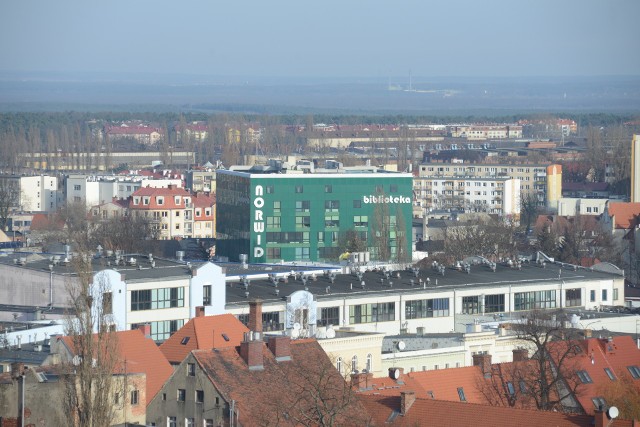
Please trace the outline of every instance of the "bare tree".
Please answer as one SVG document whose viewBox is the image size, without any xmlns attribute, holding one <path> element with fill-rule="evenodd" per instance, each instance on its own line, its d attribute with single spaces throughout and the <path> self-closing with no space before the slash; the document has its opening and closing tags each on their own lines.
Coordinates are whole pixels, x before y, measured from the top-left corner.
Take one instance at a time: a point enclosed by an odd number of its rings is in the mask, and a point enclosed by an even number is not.
<svg viewBox="0 0 640 427">
<path fill-rule="evenodd" d="M 620 419 L 636 420 L 640 419 L 640 390 L 636 385 L 636 381 L 628 372 L 623 372 L 615 381 L 603 383 L 598 389 L 598 394 L 602 396 L 609 406 L 616 406 L 620 411 Z"/>
<path fill-rule="evenodd" d="M 373 211 L 373 225 L 372 229 L 373 237 L 373 242 L 375 253 L 377 260 L 387 261 L 391 259 L 390 242 L 390 234 L 391 228 L 388 203 L 375 203 Z M 383 198 L 386 196 L 382 193 L 374 197 Z"/>
<path fill-rule="evenodd" d="M 75 255 L 72 262 L 78 279 L 67 285 L 73 315 L 69 316 L 66 326 L 66 341 L 73 359 L 62 364 L 63 373 L 60 383 L 63 388 L 63 406 L 67 419 L 67 426 L 106 427 L 111 425 L 115 415 L 113 398 L 116 387 L 114 376 L 119 366 L 116 334 L 111 328 L 111 319 L 109 315 L 111 311 L 110 285 L 105 276 L 99 276 L 95 282 L 91 265 L 91 257 L 85 254 Z"/>
<path fill-rule="evenodd" d="M 0 178 L 0 229 L 4 231 L 8 224 L 8 220 L 11 209 L 18 206 L 19 202 L 19 191 L 12 181 Z"/>
<path fill-rule="evenodd" d="M 521 322 L 512 324 L 512 329 L 526 348 L 531 348 L 534 352 L 530 363 L 523 363 L 514 374 L 518 385 L 526 396 L 534 402 L 537 409 L 544 410 L 575 411 L 578 406 L 575 397 L 582 383 L 577 376 L 577 360 L 573 358 L 582 351 L 582 347 L 578 345 L 578 337 L 576 331 L 565 326 L 566 315 L 560 310 L 554 311 L 533 310 L 523 317 Z"/>
</svg>

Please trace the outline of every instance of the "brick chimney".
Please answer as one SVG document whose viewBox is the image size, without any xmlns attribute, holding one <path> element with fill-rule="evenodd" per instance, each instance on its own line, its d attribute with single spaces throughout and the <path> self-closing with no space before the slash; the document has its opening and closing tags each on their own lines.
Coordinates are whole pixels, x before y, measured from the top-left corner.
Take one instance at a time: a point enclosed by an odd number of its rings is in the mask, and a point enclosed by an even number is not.
<svg viewBox="0 0 640 427">
<path fill-rule="evenodd" d="M 263 328 L 262 327 L 262 300 L 254 300 L 249 303 L 250 309 L 248 327 L 250 331 L 258 332 L 262 333 Z"/>
<path fill-rule="evenodd" d="M 254 334 L 252 331 L 245 333 L 244 339 L 240 345 L 240 355 L 247 364 L 250 370 L 263 370 L 263 341 L 260 339 L 261 333 Z"/>
<path fill-rule="evenodd" d="M 485 376 L 491 373 L 491 354 L 472 354 L 473 360 L 473 365 L 481 367 L 482 372 Z"/>
<path fill-rule="evenodd" d="M 520 348 L 521 349 L 514 349 L 512 350 L 513 356 L 513 362 L 520 362 L 524 361 L 528 359 L 528 351 L 529 350 Z"/>
<path fill-rule="evenodd" d="M 286 361 L 291 361 L 290 337 L 286 336 L 271 336 L 268 340 L 267 346 L 274 355 L 277 362 Z"/>
<path fill-rule="evenodd" d="M 138 329 L 142 332 L 145 337 L 148 338 L 151 336 L 151 324 L 149 323 L 142 323 L 144 324 L 139 324 L 137 328 Z"/>
<path fill-rule="evenodd" d="M 406 415 L 408 411 L 415 401 L 416 399 L 415 392 L 411 391 L 403 391 L 402 393 L 401 391 L 400 413 L 402 415 Z"/>
<path fill-rule="evenodd" d="M 204 306 L 196 306 L 195 311 L 195 317 L 201 317 L 205 316 L 205 311 Z"/>
<path fill-rule="evenodd" d="M 350 375 L 351 381 L 351 385 L 352 389 L 357 390 L 363 390 L 368 388 L 372 385 L 373 373 L 360 372 L 358 373 L 354 373 Z"/>
</svg>

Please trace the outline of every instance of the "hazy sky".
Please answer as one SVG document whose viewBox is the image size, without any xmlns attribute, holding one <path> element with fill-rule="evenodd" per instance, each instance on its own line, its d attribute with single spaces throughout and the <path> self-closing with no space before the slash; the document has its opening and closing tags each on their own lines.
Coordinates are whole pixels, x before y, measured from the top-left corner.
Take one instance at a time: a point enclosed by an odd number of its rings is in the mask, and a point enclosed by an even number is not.
<svg viewBox="0 0 640 427">
<path fill-rule="evenodd" d="M 220 75 L 334 77 L 377 77 L 413 75 L 418 76 L 487 76 L 640 75 L 640 0 L 490 0 L 394 1 L 326 0 L 319 2 L 298 0 L 246 1 L 185 0 L 181 1 L 149 0 L 67 1 L 37 0 L 6 0 L 0 2 L 0 71 L 113 72 L 142 72 Z"/>
</svg>

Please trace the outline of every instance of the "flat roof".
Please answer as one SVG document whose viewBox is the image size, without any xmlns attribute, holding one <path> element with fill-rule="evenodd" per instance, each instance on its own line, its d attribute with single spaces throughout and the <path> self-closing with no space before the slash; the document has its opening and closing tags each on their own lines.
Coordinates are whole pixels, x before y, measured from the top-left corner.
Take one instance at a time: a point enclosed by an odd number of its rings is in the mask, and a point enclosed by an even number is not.
<svg viewBox="0 0 640 427">
<path fill-rule="evenodd" d="M 447 266 L 444 276 L 431 268 L 419 268 L 417 277 L 412 269 L 390 271 L 388 277 L 383 269 L 371 266 L 360 279 L 354 274 L 334 274 L 323 272 L 311 277 L 304 283 L 300 274 L 288 274 L 286 283 L 283 275 L 278 275 L 277 288 L 280 292 L 276 295 L 276 288 L 270 278 L 261 278 L 251 279 L 246 291 L 242 280 L 227 281 L 226 298 L 228 304 L 241 306 L 253 299 L 262 299 L 267 306 L 270 302 L 279 303 L 295 292 L 306 289 L 316 297 L 318 301 L 392 295 L 401 294 L 405 295 L 423 294 L 426 288 L 435 292 L 455 290 L 520 285 L 558 284 L 561 280 L 568 287 L 586 280 L 611 279 L 620 275 L 584 268 L 572 269 L 565 265 L 546 262 L 545 268 L 534 263 L 524 262 L 521 269 L 512 268 L 505 264 L 497 264 L 495 273 L 486 265 L 472 265 L 469 274 Z M 366 283 L 364 289 L 360 282 Z M 249 295 L 244 294 L 248 289 Z"/>
</svg>

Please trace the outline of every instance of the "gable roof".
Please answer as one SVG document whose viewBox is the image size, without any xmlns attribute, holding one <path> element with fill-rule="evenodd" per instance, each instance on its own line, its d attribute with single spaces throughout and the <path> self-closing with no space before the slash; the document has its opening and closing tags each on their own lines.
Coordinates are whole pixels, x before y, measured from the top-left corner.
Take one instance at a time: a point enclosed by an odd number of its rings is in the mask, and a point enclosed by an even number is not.
<svg viewBox="0 0 640 427">
<path fill-rule="evenodd" d="M 193 350 L 204 350 L 226 348 L 239 346 L 243 338 L 245 333 L 250 330 L 232 314 L 223 314 L 221 315 L 194 317 L 168 339 L 160 345 L 160 349 L 170 363 L 175 364 L 181 363 L 188 354 Z"/>
<path fill-rule="evenodd" d="M 141 330 L 132 330 L 115 332 L 117 339 L 117 347 L 120 361 L 114 370 L 114 374 L 123 373 L 146 373 L 146 400 L 148 404 L 161 388 L 173 372 L 173 368 L 155 343 L 151 338 L 145 337 Z M 74 355 L 72 338 L 67 335 L 61 338 L 70 354 Z"/>
<path fill-rule="evenodd" d="M 276 361 L 273 353 L 262 343 L 263 363 L 263 370 L 250 370 L 236 348 L 224 348 L 217 350 L 196 350 L 191 353 L 226 402 L 234 401 L 238 412 L 239 424 L 258 424 L 262 421 L 267 421 L 271 424 L 288 425 L 301 425 L 296 420 L 303 416 L 304 408 L 313 413 L 316 404 L 333 405 L 346 405 L 335 420 L 335 425 L 367 425 L 359 417 L 363 415 L 367 418 L 365 410 L 327 356 L 316 340 L 312 339 L 295 340 L 290 343 L 291 361 Z M 322 404 L 319 400 L 314 400 L 314 392 L 323 394 Z"/>
<path fill-rule="evenodd" d="M 634 218 L 640 214 L 640 203 L 611 202 L 607 204 L 608 215 L 615 218 L 615 228 L 622 229 L 628 229 L 638 224 L 638 219 Z"/>
</svg>

